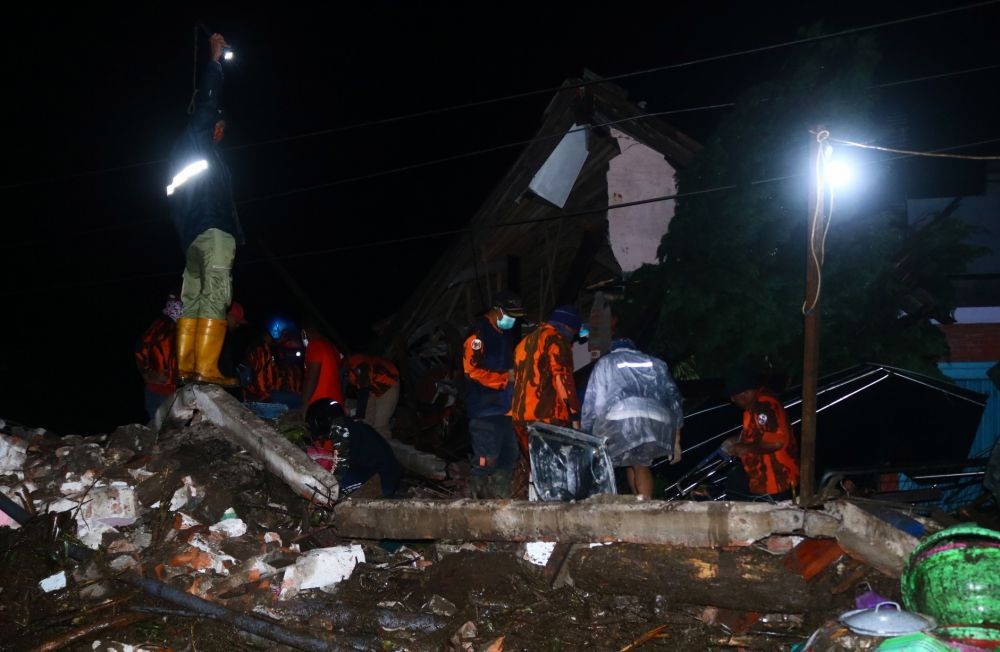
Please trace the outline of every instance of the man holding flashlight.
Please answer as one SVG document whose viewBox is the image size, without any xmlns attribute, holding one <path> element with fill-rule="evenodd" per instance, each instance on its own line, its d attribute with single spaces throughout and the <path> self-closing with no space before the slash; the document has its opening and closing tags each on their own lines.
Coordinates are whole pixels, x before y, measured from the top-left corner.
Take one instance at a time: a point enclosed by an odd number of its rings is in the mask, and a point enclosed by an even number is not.
<svg viewBox="0 0 1000 652">
<path fill-rule="evenodd" d="M 210 56 L 201 78 L 201 86 L 196 95 L 194 112 L 169 157 L 171 181 L 166 190 L 170 204 L 171 217 L 178 230 L 186 259 L 181 296 L 184 307 L 181 317 L 177 322 L 177 352 L 179 377 L 183 381 L 198 381 L 230 386 L 238 385 L 236 379 L 224 376 L 218 369 L 218 359 L 227 333 L 227 310 L 232 298 L 231 271 L 237 244 L 243 244 L 243 234 L 233 199 L 230 173 L 219 154 L 217 145 L 222 139 L 225 127 L 220 108 L 223 74 L 220 60 L 229 47 L 221 34 L 215 33 L 209 38 Z"/>
</svg>

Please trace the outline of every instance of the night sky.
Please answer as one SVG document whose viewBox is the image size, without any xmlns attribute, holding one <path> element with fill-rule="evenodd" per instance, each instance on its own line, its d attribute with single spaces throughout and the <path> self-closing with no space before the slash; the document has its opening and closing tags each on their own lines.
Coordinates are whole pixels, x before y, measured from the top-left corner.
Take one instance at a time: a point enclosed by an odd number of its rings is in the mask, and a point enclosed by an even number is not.
<svg viewBox="0 0 1000 652">
<path fill-rule="evenodd" d="M 198 19 L 224 35 L 237 52 L 237 63 L 226 67 L 227 152 L 248 245 L 237 252 L 233 296 L 245 305 L 253 329 L 277 312 L 299 317 L 304 310 L 263 257 L 263 240 L 352 348 L 369 345 L 372 323 L 390 316 L 449 242 L 444 238 L 360 249 L 367 243 L 463 226 L 520 151 L 515 148 L 444 164 L 309 190 L 304 189 L 532 137 L 552 93 L 428 116 L 325 133 L 339 127 L 554 86 L 585 69 L 612 75 L 796 39 L 798 29 L 822 20 L 825 33 L 964 4 L 910 1 L 816 3 L 653 3 L 652 7 L 614 3 L 477 3 L 476 8 L 368 2 L 322 9 L 292 9 L 271 2 L 263 9 L 174 5 L 112 12 L 79 6 L 60 13 L 9 12 L 4 43 L 4 230 L 1 238 L 0 417 L 68 433 L 92 433 L 143 418 L 142 385 L 131 356 L 135 340 L 161 309 L 166 293 L 179 291 L 183 254 L 167 214 L 165 157 L 184 122 L 192 88 L 194 23 Z M 906 138 L 891 144 L 925 150 L 1000 137 L 997 69 L 887 89 L 880 94 L 879 113 Z M 876 78 L 885 83 L 1000 63 L 996 34 L 1000 3 L 875 31 L 883 56 Z M 658 111 L 734 101 L 746 87 L 770 77 L 802 48 L 792 47 L 622 80 L 631 97 Z M 895 164 L 881 185 L 878 202 L 981 192 L 985 166 L 977 163 L 911 161 Z M 709 137 L 723 110 L 679 115 L 669 121 L 699 140 Z M 1000 141 L 965 152 L 998 153 Z"/>
</svg>

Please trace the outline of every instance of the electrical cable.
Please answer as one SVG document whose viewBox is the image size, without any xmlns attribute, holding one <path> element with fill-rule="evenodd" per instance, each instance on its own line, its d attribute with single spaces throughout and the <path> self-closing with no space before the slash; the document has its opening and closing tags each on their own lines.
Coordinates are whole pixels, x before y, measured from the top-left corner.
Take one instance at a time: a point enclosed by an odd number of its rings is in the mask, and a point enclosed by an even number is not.
<svg viewBox="0 0 1000 652">
<path fill-rule="evenodd" d="M 384 124 L 482 106 L 544 94 L 586 87 L 592 85 L 620 80 L 653 73 L 677 69 L 804 44 L 837 38 L 882 28 L 979 8 L 997 4 L 1000 0 L 986 0 L 984 1 L 871 24 L 842 30 L 828 34 L 807 37 L 715 55 L 603 77 L 599 79 L 527 91 L 406 114 L 360 122 L 310 133 L 309 136 L 322 135 Z"/>
<path fill-rule="evenodd" d="M 731 184 L 698 190 L 682 192 L 591 209 L 586 209 L 546 217 L 512 221 L 496 224 L 488 228 L 502 228 L 589 216 L 612 210 L 682 198 L 691 198 L 735 189 L 744 185 L 753 186 L 800 178 L 805 174 L 793 174 L 754 180 L 741 184 Z M 463 227 L 453 229 L 329 248 L 273 256 L 277 260 L 286 260 L 394 245 L 461 234 L 470 231 L 472 227 Z M 35 287 L 0 293 L 0 297 L 22 295 L 37 292 L 100 286 L 114 283 L 177 275 L 178 271 L 170 271 L 111 278 L 90 282 Z M 1000 137 L 941 148 L 939 152 L 1000 142 Z M 268 262 L 267 258 L 236 261 L 235 266 L 257 264 Z M 909 155 L 899 155 L 871 163 L 883 163 L 910 157 Z"/>
<path fill-rule="evenodd" d="M 983 161 L 991 161 L 1000 160 L 1000 155 L 985 155 L 981 156 L 948 154 L 932 151 L 919 151 L 898 149 L 864 144 L 852 141 L 831 138 L 830 141 L 847 146 L 893 153 L 903 154 L 911 156 L 941 158 Z"/>
<path fill-rule="evenodd" d="M 463 153 L 341 179 L 238 201 L 236 206 L 242 206 L 263 201 L 373 179 L 380 177 L 464 159 L 548 140 L 561 139 L 566 135 L 593 128 L 601 128 L 655 117 L 734 106 L 734 103 L 727 103 L 649 113 L 590 125 L 586 125 L 555 134 L 540 136 Z M 147 218 L 116 225 L 110 225 L 77 231 L 66 235 L 67 240 L 92 233 L 120 230 L 154 222 L 165 222 L 166 218 Z M 0 250 L 21 248 L 53 244 L 50 240 L 38 240 L 0 244 Z"/>
<path fill-rule="evenodd" d="M 808 297 L 803 301 L 802 314 L 807 315 L 813 311 L 819 302 L 822 285 L 822 261 L 816 250 L 816 238 L 817 226 L 822 218 L 828 230 L 828 222 L 824 216 L 825 194 L 823 169 L 824 170 L 826 140 L 831 136 L 828 130 L 822 130 L 814 134 L 818 145 L 815 166 L 815 207 L 810 221 L 809 244 L 809 250 L 811 261 L 815 266 L 817 273 L 817 285 L 811 305 Z M 825 230 L 823 240 L 825 249 Z"/>
<path fill-rule="evenodd" d="M 687 67 L 797 45 L 831 39 L 881 28 L 974 9 L 997 4 L 1000 0 L 986 0 L 977 3 L 851 28 L 828 34 L 802 38 L 748 49 L 614 75 L 592 80 L 517 93 L 465 103 L 361 122 L 243 145 L 232 150 L 314 137 L 449 112 L 542 94 L 570 90 L 642 75 Z M 884 84 L 876 87 L 885 87 L 917 82 L 927 79 L 935 79 L 999 67 L 999 63 L 983 67 Z M 160 163 L 165 159 L 157 159 L 145 162 L 111 167 L 84 174 L 97 174 L 116 171 Z M 1 191 L 41 182 L 48 179 L 37 179 L 0 186 Z M 200 25 L 196 22 L 195 29 L 195 62 L 197 61 L 197 34 Z M 188 113 L 195 99 L 193 94 Z M 195 63 L 195 78 L 198 64 Z"/>
</svg>

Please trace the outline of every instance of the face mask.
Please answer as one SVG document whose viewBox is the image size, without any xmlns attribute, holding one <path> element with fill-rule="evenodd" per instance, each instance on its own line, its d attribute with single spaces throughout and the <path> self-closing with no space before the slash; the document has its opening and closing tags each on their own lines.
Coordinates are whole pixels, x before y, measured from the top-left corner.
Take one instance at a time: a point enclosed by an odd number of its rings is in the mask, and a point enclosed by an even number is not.
<svg viewBox="0 0 1000 652">
<path fill-rule="evenodd" d="M 498 328 L 505 331 L 511 329 L 515 324 L 516 320 L 514 317 L 504 314 L 496 321 Z"/>
</svg>

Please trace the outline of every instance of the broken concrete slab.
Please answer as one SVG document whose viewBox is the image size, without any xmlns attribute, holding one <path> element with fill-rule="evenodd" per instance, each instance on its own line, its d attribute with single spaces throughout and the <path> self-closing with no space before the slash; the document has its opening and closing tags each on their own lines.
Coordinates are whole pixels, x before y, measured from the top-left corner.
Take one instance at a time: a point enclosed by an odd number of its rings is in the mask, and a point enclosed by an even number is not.
<svg viewBox="0 0 1000 652">
<path fill-rule="evenodd" d="M 898 529 L 889 523 L 846 501 L 836 501 L 825 505 L 824 510 L 836 518 L 839 524 L 834 535 L 841 547 L 850 555 L 892 577 L 900 577 L 910 554 L 919 543 L 919 539 Z"/>
<path fill-rule="evenodd" d="M 344 501 L 336 507 L 338 530 L 342 536 L 373 539 L 388 538 L 416 540 L 450 539 L 456 540 L 582 542 L 621 542 L 711 547 L 746 545 L 775 533 L 792 533 L 804 529 L 807 524 L 807 511 L 790 505 L 771 505 L 752 503 L 638 501 L 632 496 L 605 497 L 574 503 L 547 503 L 501 500 L 390 500 Z M 811 515 L 808 521 L 819 529 L 832 529 L 829 515 Z"/>
<path fill-rule="evenodd" d="M 441 481 L 447 479 L 446 466 L 446 461 L 432 454 L 420 451 L 412 446 L 390 438 L 388 442 L 397 460 L 404 469 L 418 476 L 437 481 Z"/>
<path fill-rule="evenodd" d="M 0 474 L 12 473 L 22 470 L 26 459 L 27 451 L 27 442 L 21 438 L 10 436 L 0 434 Z"/>
<path fill-rule="evenodd" d="M 280 599 L 284 600 L 295 596 L 300 591 L 312 588 L 327 589 L 349 577 L 358 563 L 365 563 L 365 554 L 360 545 L 352 545 L 310 550 L 298 558 L 295 564 L 286 570 L 281 586 Z"/>
<path fill-rule="evenodd" d="M 186 386 L 178 391 L 172 404 L 171 419 L 189 419 L 195 410 L 218 428 L 226 438 L 246 449 L 251 455 L 264 464 L 268 471 L 280 478 L 301 496 L 323 505 L 329 505 L 336 501 L 339 493 L 339 487 L 335 476 L 313 462 L 305 452 L 290 442 L 270 425 L 256 416 L 222 388 L 214 385 L 195 384 Z"/>
</svg>

